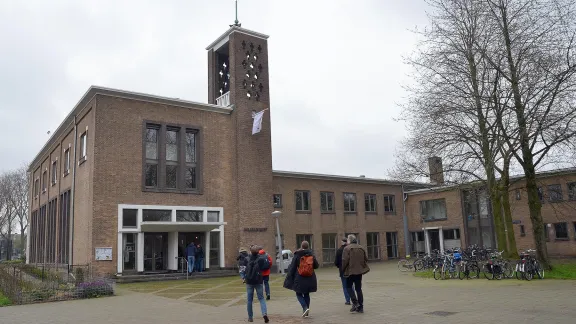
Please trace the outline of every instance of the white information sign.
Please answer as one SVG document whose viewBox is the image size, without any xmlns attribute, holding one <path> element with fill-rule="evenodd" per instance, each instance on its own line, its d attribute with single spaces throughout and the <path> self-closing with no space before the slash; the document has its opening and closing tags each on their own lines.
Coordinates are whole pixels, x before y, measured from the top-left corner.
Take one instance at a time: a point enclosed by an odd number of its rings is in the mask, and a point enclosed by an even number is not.
<svg viewBox="0 0 576 324">
<path fill-rule="evenodd" d="M 101 260 L 107 261 L 111 261 L 112 259 L 112 248 L 110 247 L 98 247 L 100 248 L 95 248 L 95 257 L 97 261 L 103 261 Z"/>
</svg>

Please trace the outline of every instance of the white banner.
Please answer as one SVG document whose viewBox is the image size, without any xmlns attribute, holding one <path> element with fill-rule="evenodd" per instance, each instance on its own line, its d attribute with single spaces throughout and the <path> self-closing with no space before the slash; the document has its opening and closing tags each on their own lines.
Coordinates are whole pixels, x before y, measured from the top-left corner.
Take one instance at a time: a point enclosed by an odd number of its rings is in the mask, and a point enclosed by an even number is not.
<svg viewBox="0 0 576 324">
<path fill-rule="evenodd" d="M 262 128 L 262 124 L 264 112 L 266 111 L 266 109 L 254 114 L 253 118 L 254 120 L 253 122 L 252 135 L 254 135 L 260 132 Z"/>
</svg>

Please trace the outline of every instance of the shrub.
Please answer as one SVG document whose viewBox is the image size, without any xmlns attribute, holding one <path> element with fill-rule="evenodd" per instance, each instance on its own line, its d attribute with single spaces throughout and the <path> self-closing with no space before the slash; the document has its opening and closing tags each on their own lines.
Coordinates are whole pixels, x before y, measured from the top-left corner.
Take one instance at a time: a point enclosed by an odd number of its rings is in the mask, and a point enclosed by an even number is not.
<svg viewBox="0 0 576 324">
<path fill-rule="evenodd" d="M 50 299 L 55 293 L 55 291 L 51 289 L 45 289 L 37 288 L 39 289 L 34 289 L 26 292 L 26 293 L 31 301 L 44 301 Z"/>
<path fill-rule="evenodd" d="M 78 297 L 83 298 L 97 298 L 103 296 L 109 296 L 114 294 L 114 290 L 112 284 L 103 280 L 98 280 L 96 281 L 79 283 L 77 287 Z"/>
<path fill-rule="evenodd" d="M 84 282 L 84 272 L 82 268 L 76 268 L 75 271 L 75 278 L 77 285 Z"/>
</svg>

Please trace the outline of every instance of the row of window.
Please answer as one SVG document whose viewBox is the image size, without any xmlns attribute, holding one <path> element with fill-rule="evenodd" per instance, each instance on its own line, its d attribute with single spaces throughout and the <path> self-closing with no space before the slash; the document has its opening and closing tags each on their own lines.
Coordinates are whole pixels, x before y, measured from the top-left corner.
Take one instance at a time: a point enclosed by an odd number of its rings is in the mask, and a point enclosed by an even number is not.
<svg viewBox="0 0 576 324">
<path fill-rule="evenodd" d="M 199 179 L 199 172 L 197 146 L 199 130 L 187 127 L 170 125 L 165 125 L 154 123 L 146 123 L 144 139 L 144 160 L 143 173 L 145 190 L 158 191 L 194 191 L 198 190 Z"/>
<path fill-rule="evenodd" d="M 143 209 L 142 212 L 142 222 L 170 222 L 172 219 L 172 210 L 165 210 Z M 203 222 L 203 211 L 199 210 L 176 210 L 176 222 Z M 122 228 L 133 228 L 137 227 L 137 217 L 138 209 L 123 209 L 122 220 Z M 207 222 L 220 222 L 220 211 L 207 211 Z"/>
<path fill-rule="evenodd" d="M 296 190 L 295 193 L 295 211 L 311 211 L 311 191 Z M 335 212 L 335 196 L 334 192 L 320 192 L 320 206 L 321 212 L 327 213 L 331 213 Z M 343 193 L 343 208 L 344 212 L 357 212 L 357 202 L 356 193 Z M 364 211 L 376 213 L 377 211 L 377 195 L 365 193 L 364 196 Z M 385 213 L 393 214 L 396 210 L 395 205 L 395 195 L 384 195 L 384 204 L 383 208 Z M 282 208 L 282 194 L 273 194 L 273 203 L 275 208 Z"/>
<path fill-rule="evenodd" d="M 341 246 L 341 237 L 334 233 L 321 234 L 322 246 L 322 261 L 326 264 L 334 262 L 337 249 Z M 366 235 L 366 249 L 369 260 L 377 260 L 381 259 L 381 254 L 380 249 L 381 245 L 380 240 L 380 233 L 376 232 L 368 232 Z M 397 234 L 396 232 L 386 232 L 386 246 L 388 258 L 398 258 Z M 310 242 L 310 248 L 314 250 L 314 236 L 311 234 L 296 234 L 296 249 L 299 249 L 301 242 L 306 241 Z M 363 241 L 357 233 L 347 233 L 345 236 L 352 234 L 356 236 L 359 244 Z"/>
<path fill-rule="evenodd" d="M 40 187 L 43 194 L 47 193 L 48 183 L 48 168 L 42 172 L 42 176 L 34 179 L 34 184 L 33 191 L 35 199 L 39 198 L 40 191 Z M 83 163 L 87 157 L 87 143 L 88 137 L 87 131 L 80 135 L 80 151 L 79 164 Z M 67 176 L 70 172 L 71 164 L 71 148 L 70 146 L 64 150 L 63 177 Z M 56 160 L 52 161 L 50 171 L 50 184 L 53 186 L 57 184 L 58 174 L 58 157 Z"/>
<path fill-rule="evenodd" d="M 538 187 L 538 195 L 541 202 L 543 203 L 547 200 L 550 202 L 559 202 L 564 200 L 563 190 L 561 184 L 551 184 L 544 187 Z M 576 200 L 576 182 L 571 182 L 566 184 L 568 196 L 568 200 Z M 515 194 L 516 200 L 521 200 L 521 193 L 520 189 L 516 189 Z"/>
<path fill-rule="evenodd" d="M 558 222 L 560 223 L 556 223 L 552 224 L 554 231 L 555 239 L 558 240 L 570 240 L 569 236 L 568 229 L 569 226 L 567 222 Z M 550 239 L 549 235 L 548 224 L 544 223 L 544 231 L 545 239 L 548 240 Z M 520 225 L 520 235 L 522 236 L 526 236 L 525 227 L 524 225 Z M 576 240 L 576 222 L 574 222 L 573 225 L 574 232 L 575 238 Z"/>
</svg>

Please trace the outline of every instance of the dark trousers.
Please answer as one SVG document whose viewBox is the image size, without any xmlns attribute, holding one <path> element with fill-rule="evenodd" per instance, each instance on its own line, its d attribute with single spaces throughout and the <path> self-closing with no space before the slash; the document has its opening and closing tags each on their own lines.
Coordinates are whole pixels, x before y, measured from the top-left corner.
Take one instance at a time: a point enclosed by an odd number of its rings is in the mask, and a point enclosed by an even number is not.
<svg viewBox="0 0 576 324">
<path fill-rule="evenodd" d="M 310 308 L 310 294 L 308 293 L 296 293 L 297 298 L 304 312 L 305 311 Z"/>
<path fill-rule="evenodd" d="M 350 296 L 352 303 L 358 307 L 359 309 L 363 309 L 363 304 L 362 281 L 362 275 L 351 275 L 346 278 L 346 287 Z"/>
</svg>

